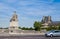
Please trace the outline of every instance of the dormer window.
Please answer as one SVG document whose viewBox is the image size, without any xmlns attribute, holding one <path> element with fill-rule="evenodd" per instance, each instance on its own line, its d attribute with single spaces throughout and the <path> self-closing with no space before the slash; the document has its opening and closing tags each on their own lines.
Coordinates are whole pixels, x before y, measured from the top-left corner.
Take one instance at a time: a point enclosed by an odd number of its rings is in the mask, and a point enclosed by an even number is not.
<svg viewBox="0 0 60 39">
<path fill-rule="evenodd" d="M 15 21 L 15 19 L 12 20 Z"/>
</svg>

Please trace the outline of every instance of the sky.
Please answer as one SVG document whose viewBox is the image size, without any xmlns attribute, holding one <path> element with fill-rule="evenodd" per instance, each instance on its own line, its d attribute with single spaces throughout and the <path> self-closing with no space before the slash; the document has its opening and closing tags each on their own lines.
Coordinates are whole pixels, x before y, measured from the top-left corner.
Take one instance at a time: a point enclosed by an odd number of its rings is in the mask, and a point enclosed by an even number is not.
<svg viewBox="0 0 60 39">
<path fill-rule="evenodd" d="M 0 27 L 9 27 L 10 20 L 11 18 L 14 13 L 15 10 L 17 15 L 18 15 L 19 25 L 21 27 L 33 27 L 34 22 L 37 21 L 41 21 L 44 15 L 45 16 L 51 16 L 53 21 L 60 21 L 60 0 L 0 0 Z"/>
</svg>

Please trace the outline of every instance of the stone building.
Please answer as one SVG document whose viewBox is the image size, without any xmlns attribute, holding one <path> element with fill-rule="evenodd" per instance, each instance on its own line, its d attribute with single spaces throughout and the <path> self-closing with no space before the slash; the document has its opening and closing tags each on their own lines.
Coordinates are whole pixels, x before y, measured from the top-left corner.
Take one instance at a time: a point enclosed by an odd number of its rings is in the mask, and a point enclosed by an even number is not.
<svg viewBox="0 0 60 39">
<path fill-rule="evenodd" d="M 19 26 L 18 23 L 18 17 L 16 13 L 16 11 L 14 11 L 14 13 L 11 19 L 10 20 L 9 32 L 10 33 L 17 33 L 18 27 Z"/>
<path fill-rule="evenodd" d="M 52 21 L 51 16 L 43 16 L 42 21 L 41 20 L 43 27 L 41 28 L 48 28 L 49 26 L 53 26 L 58 27 L 58 26 L 60 23 L 60 21 Z"/>
<path fill-rule="evenodd" d="M 43 16 L 42 21 L 41 20 L 43 27 L 43 28 L 47 28 L 49 24 L 51 24 L 52 23 L 51 16 Z"/>
<path fill-rule="evenodd" d="M 51 23 L 52 22 L 51 17 L 52 16 L 43 16 L 42 21 L 42 23 Z"/>
<path fill-rule="evenodd" d="M 17 16 L 16 11 L 14 11 L 14 15 L 13 13 L 11 20 L 10 18 L 10 24 L 8 29 L 0 29 L 0 33 L 4 33 L 7 34 L 5 33 L 12 34 L 33 34 L 34 32 L 34 34 L 38 33 L 36 34 L 40 33 L 40 32 L 33 30 L 22 30 L 17 27 L 19 27 L 18 18 L 18 14 Z M 43 28 L 49 28 L 47 27 L 51 25 L 56 26 L 54 25 L 58 26 L 60 23 L 60 21 L 52 21 L 51 16 L 43 16 L 42 21 L 41 21 L 43 26 L 41 27 Z M 46 29 L 44 29 L 44 30 L 45 30 Z"/>
</svg>

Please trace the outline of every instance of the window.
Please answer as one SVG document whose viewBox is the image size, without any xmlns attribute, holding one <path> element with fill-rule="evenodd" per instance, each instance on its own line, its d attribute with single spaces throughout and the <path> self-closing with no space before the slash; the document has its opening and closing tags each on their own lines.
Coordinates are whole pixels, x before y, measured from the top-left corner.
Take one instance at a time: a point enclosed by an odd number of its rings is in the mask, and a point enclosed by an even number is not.
<svg viewBox="0 0 60 39">
<path fill-rule="evenodd" d="M 15 21 L 15 19 L 12 20 Z"/>
<path fill-rule="evenodd" d="M 55 33 L 56 33 L 60 32 L 60 31 L 55 31 Z"/>
<path fill-rule="evenodd" d="M 13 32 L 12 29 L 11 32 Z"/>
</svg>

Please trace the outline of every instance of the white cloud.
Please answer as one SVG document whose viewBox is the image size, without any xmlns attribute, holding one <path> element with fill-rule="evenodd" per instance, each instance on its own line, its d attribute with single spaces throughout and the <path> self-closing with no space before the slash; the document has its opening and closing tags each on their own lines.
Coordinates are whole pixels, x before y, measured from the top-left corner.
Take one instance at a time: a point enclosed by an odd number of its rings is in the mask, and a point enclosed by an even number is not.
<svg viewBox="0 0 60 39">
<path fill-rule="evenodd" d="M 19 23 L 19 25 L 22 27 L 33 27 L 33 23 L 36 21 L 41 20 L 39 19 L 34 19 L 33 17 L 33 19 L 26 17 L 22 17 L 20 16 L 19 20 L 20 18 Z"/>
<path fill-rule="evenodd" d="M 24 12 L 24 14 L 31 15 L 35 16 L 33 15 L 37 16 L 41 16 L 40 15 L 42 16 L 44 15 L 48 15 L 52 13 L 53 13 L 56 8 L 53 6 L 52 6 L 45 2 L 45 3 L 42 1 L 38 3 L 37 1 L 21 1 L 17 4 L 23 7 L 17 9 L 23 10 L 20 12 Z M 50 0 L 50 2 L 53 2 L 55 0 Z"/>
<path fill-rule="evenodd" d="M 18 0 L 4 0 L 4 3 L 0 3 L 0 17 L 2 18 L 0 20 L 1 22 L 0 23 L 3 24 L 4 22 L 3 21 L 6 21 L 9 20 L 10 18 L 13 15 L 13 11 L 17 11 L 17 13 L 19 17 L 18 18 L 19 18 L 19 24 L 20 24 L 20 26 L 26 26 L 26 27 L 33 26 L 34 21 L 40 21 L 43 15 L 44 16 L 44 15 L 51 15 L 52 14 L 52 16 L 55 15 L 55 13 L 57 13 L 58 12 L 59 13 L 60 11 L 59 10 L 60 10 L 59 6 L 60 7 L 60 4 L 59 3 L 58 4 L 53 3 L 54 0 L 48 0 L 48 2 L 45 1 L 45 0 L 38 0 L 38 1 L 37 0 L 19 0 L 19 1 Z M 60 18 L 59 18 L 60 16 L 57 15 L 53 17 L 55 19 L 54 17 L 56 17 L 56 20 L 60 20 Z M 9 23 L 9 22 L 7 22 L 4 25 L 7 26 L 7 23 Z M 8 3 L 12 3 L 13 5 L 12 7 L 11 4 Z M 50 3 L 53 3 L 51 6 Z M 18 2 L 17 1 L 18 1 Z M 57 7 L 58 6 L 58 7 Z M 52 13 L 53 13 L 53 14 Z M 3 26 L 3 25 L 2 25 Z"/>
<path fill-rule="evenodd" d="M 10 3 L 16 3 L 18 1 L 16 0 L 2 0 L 3 2 Z"/>
<path fill-rule="evenodd" d="M 13 11 L 18 11 L 16 9 L 7 5 L 3 3 L 0 3 L 0 14 L 7 15 L 7 16 L 11 14 L 13 13 Z M 9 13 L 10 13 L 10 14 L 9 14 Z"/>
</svg>

